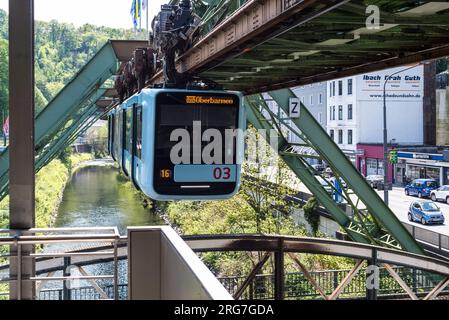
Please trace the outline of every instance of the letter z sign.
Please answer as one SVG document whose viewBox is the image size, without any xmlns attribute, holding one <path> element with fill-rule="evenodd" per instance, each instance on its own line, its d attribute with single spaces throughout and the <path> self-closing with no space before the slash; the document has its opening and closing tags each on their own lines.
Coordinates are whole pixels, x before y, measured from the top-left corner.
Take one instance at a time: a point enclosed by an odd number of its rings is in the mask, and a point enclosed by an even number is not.
<svg viewBox="0 0 449 320">
<path fill-rule="evenodd" d="M 292 118 L 299 118 L 300 116 L 300 99 L 298 98 L 289 98 L 289 117 Z"/>
</svg>

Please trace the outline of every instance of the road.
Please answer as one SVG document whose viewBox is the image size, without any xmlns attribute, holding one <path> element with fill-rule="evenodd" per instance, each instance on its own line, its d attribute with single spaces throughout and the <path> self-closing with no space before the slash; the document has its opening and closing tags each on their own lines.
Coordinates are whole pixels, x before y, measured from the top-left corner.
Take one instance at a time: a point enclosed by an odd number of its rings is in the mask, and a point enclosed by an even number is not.
<svg viewBox="0 0 449 320">
<path fill-rule="evenodd" d="M 408 222 L 408 217 L 407 219 L 408 210 L 410 203 L 414 200 L 419 198 L 405 195 L 404 188 L 393 188 L 393 190 L 389 192 L 389 207 L 402 222 Z M 449 236 L 449 205 L 443 202 L 437 202 L 437 204 L 440 208 L 445 218 L 445 225 L 427 225 L 425 226 L 419 223 L 415 222 L 409 222 L 411 224 L 415 224 L 420 227 L 426 229 L 443 234 Z M 376 191 L 382 199 L 383 199 L 383 191 Z"/>
<path fill-rule="evenodd" d="M 443 202 L 437 202 L 437 204 L 441 209 L 446 221 L 444 225 L 423 225 L 417 222 L 409 222 L 407 217 L 409 205 L 414 200 L 419 198 L 405 195 L 403 188 L 394 187 L 393 190 L 389 191 L 389 207 L 398 218 L 402 222 L 406 222 L 413 225 L 449 236 L 449 205 Z M 296 188 L 302 191 L 307 193 L 311 193 L 301 182 L 298 188 L 297 186 Z M 374 189 L 379 195 L 383 200 L 383 191 L 378 191 Z"/>
</svg>

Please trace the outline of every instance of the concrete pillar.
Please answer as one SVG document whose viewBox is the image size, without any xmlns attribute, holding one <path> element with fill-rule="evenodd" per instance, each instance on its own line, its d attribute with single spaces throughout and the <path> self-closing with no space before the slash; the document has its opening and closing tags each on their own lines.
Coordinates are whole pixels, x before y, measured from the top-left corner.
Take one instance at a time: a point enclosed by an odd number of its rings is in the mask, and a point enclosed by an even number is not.
<svg viewBox="0 0 449 320">
<path fill-rule="evenodd" d="M 34 0 L 9 0 L 9 99 L 10 103 L 9 114 L 10 127 L 9 166 L 10 222 L 10 229 L 25 231 L 35 226 L 35 213 L 34 150 L 34 21 Z M 12 246 L 11 250 L 13 254 L 18 254 L 19 257 L 11 258 L 10 265 L 10 278 L 19 280 L 10 282 L 10 298 L 32 300 L 35 294 L 34 285 L 28 278 L 34 274 L 34 263 L 28 254 L 34 250 L 31 245 L 19 247 Z"/>
</svg>

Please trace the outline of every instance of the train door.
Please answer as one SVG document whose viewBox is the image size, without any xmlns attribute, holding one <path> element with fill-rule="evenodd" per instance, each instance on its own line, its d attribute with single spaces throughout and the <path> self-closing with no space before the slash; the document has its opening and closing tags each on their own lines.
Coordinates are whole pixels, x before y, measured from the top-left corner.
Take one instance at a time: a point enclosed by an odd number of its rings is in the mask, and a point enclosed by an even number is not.
<svg viewBox="0 0 449 320">
<path fill-rule="evenodd" d="M 114 147 L 113 145 L 115 160 L 120 166 L 121 164 L 121 118 L 121 114 L 120 110 L 117 110 L 114 120 L 115 120 L 115 123 L 114 128 L 115 126 L 114 135 Z"/>
<path fill-rule="evenodd" d="M 115 118 L 116 118 L 115 114 L 111 114 L 109 118 L 108 129 L 108 143 L 109 153 L 114 160 L 115 161 L 116 161 L 115 150 L 115 122 L 116 122 Z"/>
<path fill-rule="evenodd" d="M 122 151 L 123 149 L 122 156 L 122 164 L 123 170 L 127 176 L 131 177 L 132 169 L 132 162 L 133 162 L 132 158 L 133 150 L 132 152 L 133 140 L 133 107 L 129 107 L 123 111 L 123 142 Z"/>
<path fill-rule="evenodd" d="M 110 115 L 108 115 L 108 139 L 107 137 L 108 145 L 108 153 L 111 154 L 111 128 L 112 114 Z"/>
<path fill-rule="evenodd" d="M 124 170 L 125 175 L 127 175 L 127 172 L 125 166 L 125 158 L 126 138 L 126 110 L 122 110 L 121 113 L 121 138 L 121 165 L 123 172 Z"/>
<path fill-rule="evenodd" d="M 140 189 L 139 184 L 140 171 L 139 168 L 141 164 L 141 153 L 142 145 L 141 141 L 142 137 L 142 107 L 135 104 L 133 106 L 132 136 L 132 151 L 131 176 L 133 183 L 137 189 Z"/>
</svg>

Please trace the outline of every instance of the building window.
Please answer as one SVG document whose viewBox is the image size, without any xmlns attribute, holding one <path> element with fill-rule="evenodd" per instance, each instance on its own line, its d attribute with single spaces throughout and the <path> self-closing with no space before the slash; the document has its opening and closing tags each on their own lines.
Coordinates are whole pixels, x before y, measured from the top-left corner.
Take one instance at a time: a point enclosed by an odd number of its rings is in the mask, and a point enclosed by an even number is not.
<svg viewBox="0 0 449 320">
<path fill-rule="evenodd" d="M 349 129 L 351 130 L 348 130 L 347 143 L 347 144 L 352 145 L 353 143 L 353 130 Z"/>
<path fill-rule="evenodd" d="M 318 115 L 318 120 L 321 125 L 322 123 L 322 112 L 319 112 Z"/>
<path fill-rule="evenodd" d="M 320 93 L 319 96 L 319 104 L 322 104 L 322 93 Z"/>
<path fill-rule="evenodd" d="M 340 97 L 343 93 L 343 81 L 339 80 L 341 81 L 338 81 L 338 94 Z"/>
<path fill-rule="evenodd" d="M 332 106 L 329 106 L 329 120 L 332 120 Z"/>
<path fill-rule="evenodd" d="M 332 97 L 332 82 L 329 82 L 329 97 Z"/>
<path fill-rule="evenodd" d="M 341 105 L 339 105 L 338 110 L 338 120 L 343 120 L 343 106 Z"/>
<path fill-rule="evenodd" d="M 338 144 L 343 144 L 343 130 L 338 130 Z"/>
<path fill-rule="evenodd" d="M 335 120 L 336 119 L 335 114 L 335 106 L 332 106 L 332 120 Z"/>
<path fill-rule="evenodd" d="M 301 103 L 304 104 L 305 104 L 305 98 L 303 95 L 301 98 Z"/>
<path fill-rule="evenodd" d="M 330 137 L 332 140 L 333 142 L 334 140 L 334 131 L 332 128 L 330 131 Z"/>
<path fill-rule="evenodd" d="M 332 96 L 335 96 L 335 81 L 333 81 L 332 84 Z"/>
<path fill-rule="evenodd" d="M 353 108 L 352 104 L 348 104 L 348 120 L 352 120 L 353 118 Z"/>
<path fill-rule="evenodd" d="M 313 95 L 310 95 L 310 105 L 313 105 Z"/>
<path fill-rule="evenodd" d="M 352 95 L 353 89 L 353 81 L 352 79 L 348 79 L 347 86 L 348 84 L 348 95 Z"/>
</svg>

